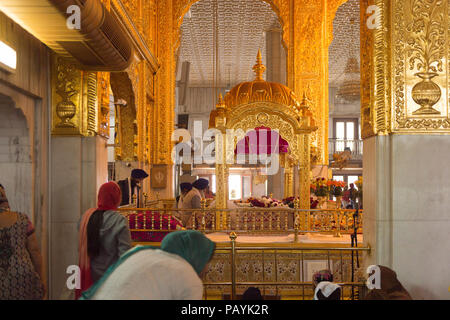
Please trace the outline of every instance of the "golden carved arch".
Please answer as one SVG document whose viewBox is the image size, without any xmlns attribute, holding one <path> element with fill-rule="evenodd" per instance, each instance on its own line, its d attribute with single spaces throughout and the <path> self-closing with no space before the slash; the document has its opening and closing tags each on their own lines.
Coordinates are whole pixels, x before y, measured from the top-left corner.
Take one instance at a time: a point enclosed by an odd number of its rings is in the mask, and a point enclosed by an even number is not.
<svg viewBox="0 0 450 320">
<path fill-rule="evenodd" d="M 317 130 L 305 95 L 302 102 L 298 102 L 293 92 L 288 88 L 278 83 L 268 82 L 262 79 L 265 67 L 262 63 L 261 51 L 258 51 L 257 62 L 253 68 L 256 76 L 255 80 L 251 82 L 244 82 L 237 85 L 227 93 L 224 100 L 221 95 L 219 102 L 211 113 L 210 120 L 211 125 L 222 133 L 222 138 L 216 140 L 217 207 L 222 209 L 227 207 L 228 191 L 228 165 L 234 162 L 234 153 L 237 143 L 250 131 L 262 126 L 275 130 L 289 143 L 289 151 L 293 164 L 300 168 L 299 180 L 300 184 L 300 204 L 302 208 L 309 209 L 309 201 L 310 149 L 310 134 Z M 296 195 L 292 193 L 288 196 Z"/>
<path fill-rule="evenodd" d="M 299 148 L 299 141 L 297 135 L 301 130 L 299 123 L 294 117 L 291 117 L 291 111 L 284 105 L 268 102 L 260 102 L 258 103 L 252 103 L 247 105 L 243 105 L 239 108 L 228 114 L 229 118 L 229 121 L 226 126 L 227 129 L 236 131 L 240 129 L 246 133 L 253 130 L 258 127 L 266 127 L 278 132 L 282 138 L 288 142 L 290 154 L 296 161 L 300 161 Z M 237 142 L 234 140 L 234 150 Z"/>
</svg>

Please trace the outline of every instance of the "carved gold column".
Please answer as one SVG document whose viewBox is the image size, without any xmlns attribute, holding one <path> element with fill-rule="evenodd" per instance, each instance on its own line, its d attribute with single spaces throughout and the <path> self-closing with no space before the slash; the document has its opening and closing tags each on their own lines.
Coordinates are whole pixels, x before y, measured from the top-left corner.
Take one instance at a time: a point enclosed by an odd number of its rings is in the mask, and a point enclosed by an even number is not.
<svg viewBox="0 0 450 320">
<path fill-rule="evenodd" d="M 110 74 L 105 72 L 100 72 L 95 76 L 97 77 L 98 87 L 97 94 L 98 92 L 98 134 L 106 138 L 108 138 L 110 134 L 109 129 L 110 131 Z"/>
<path fill-rule="evenodd" d="M 290 166 L 284 168 L 284 198 L 292 197 L 294 194 L 294 187 L 293 183 L 294 171 L 292 166 Z"/>
<path fill-rule="evenodd" d="M 155 133 L 153 146 L 155 150 L 154 164 L 166 165 L 167 177 L 172 176 L 172 162 L 171 155 L 173 144 L 171 140 L 172 133 L 174 129 L 175 95 L 175 41 L 173 31 L 172 1 L 156 1 L 157 11 L 157 25 L 158 35 L 157 56 L 160 63 L 160 68 L 156 75 L 156 86 L 155 109 L 157 113 L 155 124 Z M 166 197 L 173 197 L 173 183 L 172 179 L 168 179 L 168 183 L 164 192 Z"/>
<path fill-rule="evenodd" d="M 363 0 L 359 2 L 361 7 L 360 14 L 360 37 L 361 59 L 361 134 L 364 139 L 374 135 L 374 118 L 372 105 L 374 100 L 374 78 L 372 73 L 374 60 L 374 30 L 368 28 L 368 20 L 370 16 L 367 13 L 369 6 L 374 5 L 375 0 Z M 372 19 L 371 24 L 377 21 Z"/>
<path fill-rule="evenodd" d="M 324 165 L 328 165 L 328 122 L 329 118 L 328 71 L 328 52 L 332 39 L 332 29 L 334 17 L 337 10 L 346 0 L 328 0 L 324 1 L 296 0 L 291 0 L 290 8 L 291 12 L 291 38 L 294 46 L 289 50 L 288 65 L 288 85 L 295 93 L 305 92 L 307 93 L 313 107 L 313 114 L 319 128 L 311 137 L 311 141 L 313 146 L 318 148 L 318 162 Z"/>
<path fill-rule="evenodd" d="M 300 203 L 300 209 L 310 209 L 310 194 L 311 160 L 311 135 L 318 129 L 312 112 L 310 109 L 310 102 L 305 93 L 300 106 L 300 112 L 302 121 L 301 130 L 301 134 L 299 138 L 299 144 L 301 147 L 299 170 Z"/>
<path fill-rule="evenodd" d="M 310 172 L 311 168 L 310 159 L 310 153 L 309 149 L 310 143 L 311 138 L 309 133 L 303 134 L 299 136 L 301 148 L 301 157 L 299 165 L 299 175 L 300 197 L 300 209 L 310 209 Z"/>
<path fill-rule="evenodd" d="M 281 165 L 284 169 L 284 198 L 286 198 L 294 196 L 294 184 L 293 186 L 294 173 L 293 164 L 288 154 L 281 154 L 280 161 L 281 159 Z"/>
<path fill-rule="evenodd" d="M 217 115 L 215 119 L 215 127 L 222 133 L 215 137 L 215 153 L 216 159 L 215 164 L 216 186 L 216 209 L 227 209 L 228 195 L 228 184 L 229 170 L 227 162 L 229 155 L 228 148 L 229 150 L 229 143 L 225 127 L 227 120 L 225 114 L 226 107 L 224 103 L 222 95 L 220 95 L 218 104 L 216 105 Z M 216 214 L 216 229 L 220 230 L 222 226 L 226 226 L 226 215 L 218 212 Z M 233 149 L 233 157 L 234 155 L 234 147 Z"/>
</svg>

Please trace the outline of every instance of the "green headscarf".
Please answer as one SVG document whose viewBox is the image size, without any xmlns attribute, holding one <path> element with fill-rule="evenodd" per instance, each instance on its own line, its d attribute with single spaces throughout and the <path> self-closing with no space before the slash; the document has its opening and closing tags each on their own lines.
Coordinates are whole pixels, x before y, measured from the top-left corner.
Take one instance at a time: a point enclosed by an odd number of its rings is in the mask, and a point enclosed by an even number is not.
<svg viewBox="0 0 450 320">
<path fill-rule="evenodd" d="M 179 231 L 168 234 L 163 240 L 160 248 L 149 246 L 137 246 L 123 254 L 116 263 L 109 267 L 103 276 L 88 290 L 82 293 L 82 297 L 78 300 L 90 300 L 114 270 L 131 256 L 140 251 L 147 250 L 161 249 L 163 251 L 178 255 L 186 260 L 194 269 L 199 274 L 200 274 L 213 255 L 215 247 L 215 243 L 198 231 L 189 230 L 187 231 Z"/>
<path fill-rule="evenodd" d="M 215 247 L 215 243 L 210 240 L 200 232 L 192 230 L 187 231 L 173 232 L 166 236 L 161 243 L 161 250 L 178 255 L 185 259 L 194 269 L 199 274 L 200 274 L 213 255 Z"/>
</svg>

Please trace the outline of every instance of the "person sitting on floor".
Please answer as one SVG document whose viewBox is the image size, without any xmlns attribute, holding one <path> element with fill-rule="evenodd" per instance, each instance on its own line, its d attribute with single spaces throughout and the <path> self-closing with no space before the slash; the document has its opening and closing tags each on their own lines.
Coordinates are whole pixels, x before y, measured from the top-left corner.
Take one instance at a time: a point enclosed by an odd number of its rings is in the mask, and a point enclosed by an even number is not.
<svg viewBox="0 0 450 320">
<path fill-rule="evenodd" d="M 263 300 L 263 298 L 259 289 L 260 288 L 253 287 L 249 287 L 244 293 L 242 299 L 243 300 L 252 300 L 254 301 L 259 300 Z"/>
<path fill-rule="evenodd" d="M 161 243 L 161 247 L 139 246 L 132 249 L 122 256 L 120 260 L 89 290 L 83 293 L 82 300 L 201 300 L 203 296 L 203 284 L 201 278 L 214 253 L 215 243 L 198 231 L 189 230 L 174 232 L 166 236 Z"/>
<path fill-rule="evenodd" d="M 322 281 L 316 286 L 314 296 L 314 300 L 340 300 L 341 298 L 341 287 L 338 285 L 334 283 L 327 281 Z"/>
<path fill-rule="evenodd" d="M 412 300 L 412 298 L 406 289 L 402 285 L 398 279 L 396 272 L 387 267 L 381 265 L 377 267 L 379 267 L 381 272 L 380 277 L 381 285 L 381 289 L 374 289 L 369 291 L 364 300 Z"/>
<path fill-rule="evenodd" d="M 333 276 L 330 270 L 321 270 L 319 271 L 314 273 L 313 276 L 313 282 L 314 290 L 320 282 L 324 281 L 333 282 Z"/>
</svg>

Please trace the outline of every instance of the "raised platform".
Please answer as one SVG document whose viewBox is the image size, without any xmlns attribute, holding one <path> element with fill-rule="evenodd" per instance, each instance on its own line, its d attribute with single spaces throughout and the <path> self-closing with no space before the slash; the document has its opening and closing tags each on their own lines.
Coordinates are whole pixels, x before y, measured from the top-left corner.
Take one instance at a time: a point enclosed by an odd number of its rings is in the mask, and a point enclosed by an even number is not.
<svg viewBox="0 0 450 320">
<path fill-rule="evenodd" d="M 302 235 L 298 235 L 298 242 L 294 243 L 294 234 L 284 235 L 236 235 L 238 236 L 236 240 L 237 245 L 279 245 L 283 246 L 288 245 L 299 245 L 297 246 L 305 245 L 339 247 L 351 247 L 351 238 L 349 234 L 343 234 L 342 237 L 336 237 L 330 234 L 309 233 Z M 229 234 L 217 232 L 205 235 L 210 239 L 218 244 L 230 244 L 230 239 Z M 358 245 L 360 246 L 363 242 L 363 235 L 358 233 Z"/>
</svg>

